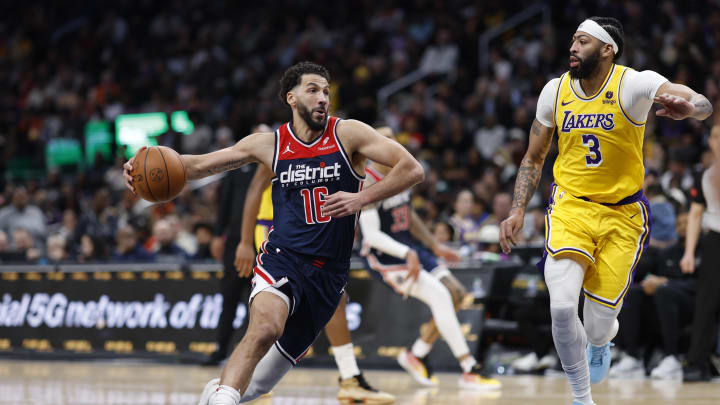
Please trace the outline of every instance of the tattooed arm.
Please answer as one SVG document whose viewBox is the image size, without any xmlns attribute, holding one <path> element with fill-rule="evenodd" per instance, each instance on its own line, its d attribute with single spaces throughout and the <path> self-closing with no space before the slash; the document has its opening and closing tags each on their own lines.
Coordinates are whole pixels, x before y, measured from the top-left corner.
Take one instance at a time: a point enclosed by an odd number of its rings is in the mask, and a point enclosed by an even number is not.
<svg viewBox="0 0 720 405">
<path fill-rule="evenodd" d="M 516 235 L 522 229 L 526 207 L 535 192 L 539 182 L 544 162 L 551 145 L 554 128 L 545 126 L 536 119 L 532 125 L 528 149 L 522 161 L 516 177 L 512 207 L 508 218 L 502 222 L 500 232 L 500 242 L 503 252 L 509 253 L 512 245 L 517 245 Z"/>
<path fill-rule="evenodd" d="M 194 180 L 220 173 L 236 169 L 246 164 L 253 162 L 257 162 L 264 163 L 267 167 L 271 167 L 274 154 L 274 134 L 270 132 L 268 133 L 258 133 L 250 135 L 244 138 L 231 147 L 229 147 L 202 155 L 181 155 L 181 160 L 184 166 L 188 180 Z"/>
</svg>

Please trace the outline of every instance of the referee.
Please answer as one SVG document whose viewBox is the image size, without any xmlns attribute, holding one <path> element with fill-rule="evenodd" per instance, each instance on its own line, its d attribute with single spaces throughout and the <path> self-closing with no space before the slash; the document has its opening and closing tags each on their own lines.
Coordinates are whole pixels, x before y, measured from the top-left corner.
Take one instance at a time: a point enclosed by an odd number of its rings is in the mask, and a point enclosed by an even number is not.
<svg viewBox="0 0 720 405">
<path fill-rule="evenodd" d="M 688 382 L 707 381 L 711 380 L 710 367 L 710 356 L 716 341 L 716 333 L 718 326 L 718 315 L 720 308 L 720 254 L 720 123 L 713 125 L 709 142 L 714 158 L 714 164 L 698 176 L 690 194 L 692 203 L 690 209 L 684 255 L 680 263 L 683 273 L 692 273 L 695 269 L 695 252 L 701 232 L 701 227 L 704 213 L 705 225 L 709 230 L 703 237 L 700 252 L 701 263 L 698 269 L 697 294 L 692 330 L 692 338 L 686 366 L 683 371 L 683 381 Z"/>
</svg>

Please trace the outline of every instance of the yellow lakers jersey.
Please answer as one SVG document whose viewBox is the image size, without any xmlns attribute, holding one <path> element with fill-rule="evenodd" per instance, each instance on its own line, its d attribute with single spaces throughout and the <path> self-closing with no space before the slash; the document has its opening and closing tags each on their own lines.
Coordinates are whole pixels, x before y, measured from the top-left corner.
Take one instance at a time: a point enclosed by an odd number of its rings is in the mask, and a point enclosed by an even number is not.
<svg viewBox="0 0 720 405">
<path fill-rule="evenodd" d="M 555 100 L 555 123 L 558 135 L 559 154 L 554 166 L 554 180 L 558 185 L 577 197 L 584 197 L 596 202 L 605 203 L 615 203 L 635 193 L 642 187 L 644 176 L 643 155 L 642 151 L 645 123 L 634 122 L 627 114 L 621 102 L 620 90 L 625 72 L 630 68 L 613 64 L 603 85 L 597 93 L 587 97 L 581 96 L 567 73 L 561 76 Z"/>
<path fill-rule="evenodd" d="M 272 220 L 273 218 L 272 188 L 270 185 L 264 191 L 261 198 L 261 202 L 258 213 L 257 220 Z"/>
</svg>

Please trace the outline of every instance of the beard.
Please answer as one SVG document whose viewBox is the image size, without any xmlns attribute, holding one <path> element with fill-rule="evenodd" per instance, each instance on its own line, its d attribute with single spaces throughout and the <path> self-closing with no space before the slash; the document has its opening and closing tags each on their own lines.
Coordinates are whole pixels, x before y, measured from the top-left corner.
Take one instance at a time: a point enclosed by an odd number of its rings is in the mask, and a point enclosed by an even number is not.
<svg viewBox="0 0 720 405">
<path fill-rule="evenodd" d="M 298 102 L 298 112 L 302 118 L 308 126 L 312 131 L 320 131 L 325 129 L 328 117 L 327 111 L 325 109 L 318 107 L 311 110 L 304 105 Z M 325 113 L 322 119 L 318 121 L 312 118 L 315 111 L 321 111 Z"/>
<path fill-rule="evenodd" d="M 586 79 L 590 77 L 597 70 L 599 66 L 600 54 L 599 48 L 597 51 L 589 55 L 585 59 L 575 56 L 579 61 L 578 66 L 570 68 L 569 72 L 571 79 Z"/>
</svg>

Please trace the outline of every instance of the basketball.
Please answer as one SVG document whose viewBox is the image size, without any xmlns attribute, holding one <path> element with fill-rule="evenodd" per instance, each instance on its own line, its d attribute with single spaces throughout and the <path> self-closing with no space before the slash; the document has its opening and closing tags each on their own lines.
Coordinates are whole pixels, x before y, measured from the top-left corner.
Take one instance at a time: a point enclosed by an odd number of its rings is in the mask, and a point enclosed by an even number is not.
<svg viewBox="0 0 720 405">
<path fill-rule="evenodd" d="M 151 202 L 164 202 L 174 199 L 183 189 L 186 181 L 185 170 L 178 153 L 170 148 L 162 146 L 153 146 L 139 151 L 135 156 L 132 169 L 133 185 L 137 194 L 142 198 Z"/>
</svg>

